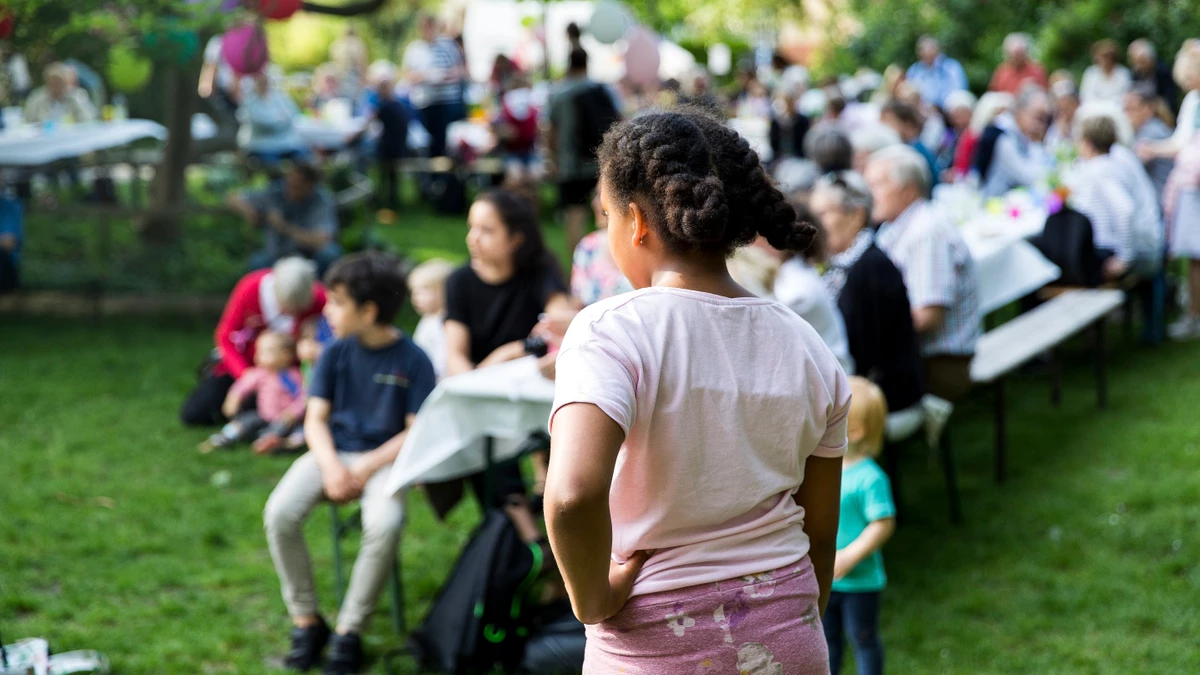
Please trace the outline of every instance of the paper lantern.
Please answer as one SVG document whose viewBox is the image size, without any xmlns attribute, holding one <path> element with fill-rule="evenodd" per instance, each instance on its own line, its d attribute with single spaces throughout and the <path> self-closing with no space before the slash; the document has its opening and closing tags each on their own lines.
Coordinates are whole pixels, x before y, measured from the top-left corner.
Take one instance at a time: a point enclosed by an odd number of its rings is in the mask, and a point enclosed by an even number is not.
<svg viewBox="0 0 1200 675">
<path fill-rule="evenodd" d="M 0 40 L 8 39 L 11 35 L 13 31 L 15 22 L 13 15 L 2 9 L 0 9 Z"/>
<path fill-rule="evenodd" d="M 630 31 L 627 48 L 625 54 L 626 79 L 634 86 L 645 88 L 650 88 L 658 84 L 658 73 L 660 65 L 660 56 L 655 35 L 640 25 Z"/>
<path fill-rule="evenodd" d="M 243 1 L 239 0 L 223 0 L 220 7 L 223 11 L 231 11 L 236 9 L 240 7 Z"/>
<path fill-rule="evenodd" d="M 234 72 L 240 75 L 253 75 L 262 71 L 268 60 L 268 52 L 266 38 L 260 26 L 255 23 L 235 27 L 226 32 L 223 37 L 222 55 Z"/>
<path fill-rule="evenodd" d="M 289 18 L 301 8 L 302 0 L 260 0 L 260 14 L 266 18 L 274 20 L 280 20 Z"/>
<path fill-rule="evenodd" d="M 622 38 L 632 23 L 627 12 L 621 5 L 610 0 L 603 0 L 597 4 L 588 25 L 588 30 L 596 40 L 604 44 L 612 44 Z"/>
<path fill-rule="evenodd" d="M 126 93 L 131 93 L 139 91 L 144 88 L 149 81 L 152 73 L 152 64 L 150 60 L 140 54 L 131 47 L 123 45 L 116 45 L 111 48 L 108 56 L 107 73 L 109 84 L 114 90 Z"/>
</svg>

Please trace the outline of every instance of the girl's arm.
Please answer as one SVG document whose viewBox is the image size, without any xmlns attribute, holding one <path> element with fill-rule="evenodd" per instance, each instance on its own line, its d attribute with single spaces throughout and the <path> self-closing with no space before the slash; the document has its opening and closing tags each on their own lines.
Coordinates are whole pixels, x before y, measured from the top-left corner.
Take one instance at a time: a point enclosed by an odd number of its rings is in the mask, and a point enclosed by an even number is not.
<svg viewBox="0 0 1200 675">
<path fill-rule="evenodd" d="M 589 403 L 572 403 L 561 408 L 554 414 L 550 459 L 545 495 L 545 516 L 550 543 L 567 587 L 575 614 L 584 624 L 598 623 L 616 614 L 626 603 L 637 575 L 646 558 L 645 554 L 634 555 L 624 566 L 611 562 L 612 529 L 609 505 L 609 492 L 617 456 L 624 439 L 623 429 L 598 407 Z"/>
<path fill-rule="evenodd" d="M 840 579 L 845 576 L 864 560 L 877 551 L 891 538 L 895 531 L 895 517 L 888 517 L 871 522 L 853 542 L 836 553 L 836 559 L 834 569 L 834 580 Z"/>
<path fill-rule="evenodd" d="M 467 326 L 459 321 L 447 320 L 444 324 L 447 356 L 446 375 L 451 376 L 461 374 L 473 370 L 475 365 L 470 358 L 470 332 Z"/>
<path fill-rule="evenodd" d="M 797 504 L 805 509 L 804 529 L 810 540 L 809 554 L 819 586 L 819 610 L 824 614 L 834 576 L 834 567 L 839 516 L 842 467 L 842 459 L 809 456 L 806 461 L 803 481 L 794 498 Z"/>
</svg>

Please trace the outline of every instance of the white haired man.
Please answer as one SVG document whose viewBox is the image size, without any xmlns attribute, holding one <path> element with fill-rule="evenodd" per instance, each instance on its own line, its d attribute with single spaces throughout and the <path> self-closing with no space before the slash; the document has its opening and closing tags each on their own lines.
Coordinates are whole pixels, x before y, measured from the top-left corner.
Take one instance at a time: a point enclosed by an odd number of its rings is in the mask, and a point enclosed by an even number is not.
<svg viewBox="0 0 1200 675">
<path fill-rule="evenodd" d="M 872 218 L 881 224 L 876 243 L 900 270 L 907 288 L 924 369 L 927 392 L 953 402 L 961 398 L 970 388 L 970 363 L 980 331 L 981 318 L 976 270 L 964 240 L 951 223 L 926 200 L 931 180 L 927 163 L 919 153 L 907 146 L 892 146 L 876 152 L 868 162 L 866 178 L 873 200 Z"/>
<path fill-rule="evenodd" d="M 1027 83 L 1031 82 L 1044 89 L 1049 88 L 1045 68 L 1030 57 L 1031 41 L 1027 35 L 1020 33 L 1013 33 L 1006 37 L 1003 44 L 1004 60 L 995 70 L 989 86 L 989 90 L 1017 94 Z"/>
</svg>

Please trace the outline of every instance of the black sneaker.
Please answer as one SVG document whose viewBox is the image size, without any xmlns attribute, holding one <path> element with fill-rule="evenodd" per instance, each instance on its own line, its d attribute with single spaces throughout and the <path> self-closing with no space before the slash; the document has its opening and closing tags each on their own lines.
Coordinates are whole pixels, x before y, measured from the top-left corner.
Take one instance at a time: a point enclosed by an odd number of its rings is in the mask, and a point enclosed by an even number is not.
<svg viewBox="0 0 1200 675">
<path fill-rule="evenodd" d="M 287 668 L 300 671 L 308 671 L 314 667 L 320 662 L 322 653 L 329 640 L 331 632 L 324 620 L 318 617 L 318 622 L 306 628 L 294 627 L 291 632 L 291 646 L 282 664 Z"/>
<path fill-rule="evenodd" d="M 361 640 L 357 633 L 348 633 L 332 635 L 329 652 L 324 671 L 324 675 L 348 675 L 360 672 L 364 664 L 364 657 Z"/>
</svg>

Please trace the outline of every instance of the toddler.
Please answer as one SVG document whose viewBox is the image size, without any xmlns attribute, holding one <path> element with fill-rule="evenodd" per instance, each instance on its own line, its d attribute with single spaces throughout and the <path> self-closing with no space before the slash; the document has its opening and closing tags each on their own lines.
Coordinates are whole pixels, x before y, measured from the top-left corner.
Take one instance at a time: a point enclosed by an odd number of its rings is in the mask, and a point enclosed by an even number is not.
<svg viewBox="0 0 1200 675">
<path fill-rule="evenodd" d="M 849 638 L 853 650 L 857 674 L 876 675 L 883 672 L 883 652 L 878 626 L 881 593 L 887 582 L 880 549 L 895 531 L 895 509 L 887 476 L 873 459 L 882 451 L 887 413 L 885 398 L 878 386 L 861 377 L 850 377 L 852 398 L 848 419 L 848 448 L 843 460 L 840 515 L 832 590 L 823 621 L 830 658 L 832 675 L 837 675 L 841 668 L 844 636 Z"/>
<path fill-rule="evenodd" d="M 333 340 L 326 321 L 323 316 L 306 322 L 301 326 L 300 338 L 296 345 L 296 354 L 299 361 L 304 391 L 308 391 L 311 383 L 312 373 L 323 351 L 324 345 Z M 304 449 L 305 443 L 304 434 L 301 419 L 296 421 L 290 434 L 285 434 L 287 430 L 268 427 L 253 444 L 254 451 L 259 454 L 269 454 L 277 451 L 294 452 Z"/>
<path fill-rule="evenodd" d="M 255 365 L 244 372 L 232 386 L 224 402 L 222 412 L 232 420 L 198 448 L 202 453 L 261 438 L 286 438 L 296 427 L 303 415 L 305 403 L 304 383 L 300 371 L 296 366 L 296 344 L 288 334 L 267 330 L 256 339 Z M 246 397 L 252 393 L 256 396 L 256 409 L 239 412 Z M 269 452 L 276 448 L 277 442 L 273 445 L 255 446 L 255 452 Z"/>
<path fill-rule="evenodd" d="M 422 317 L 417 326 L 413 335 L 413 340 L 426 354 L 433 364 L 437 378 L 440 380 L 446 374 L 447 350 L 444 328 L 445 314 L 445 281 L 455 268 L 448 260 L 434 258 L 416 266 L 409 275 L 408 280 L 413 306 Z"/>
</svg>

